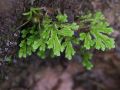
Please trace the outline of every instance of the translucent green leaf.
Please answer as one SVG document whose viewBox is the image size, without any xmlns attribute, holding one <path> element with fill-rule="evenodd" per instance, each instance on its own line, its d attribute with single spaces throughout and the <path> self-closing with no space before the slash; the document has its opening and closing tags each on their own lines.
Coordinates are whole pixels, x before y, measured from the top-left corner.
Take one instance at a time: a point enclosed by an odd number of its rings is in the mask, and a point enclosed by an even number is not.
<svg viewBox="0 0 120 90">
<path fill-rule="evenodd" d="M 45 51 L 38 50 L 37 55 L 41 57 L 43 59 L 47 58 L 46 57 Z"/>
<path fill-rule="evenodd" d="M 27 45 L 32 45 L 35 39 L 35 36 L 31 35 L 33 36 L 28 37 L 27 40 Z"/>
<path fill-rule="evenodd" d="M 78 30 L 79 26 L 77 23 L 74 22 L 70 25 L 72 30 Z"/>
<path fill-rule="evenodd" d="M 25 38 L 29 32 L 28 31 L 24 29 L 24 30 L 21 31 L 22 35 L 22 38 Z"/>
<path fill-rule="evenodd" d="M 31 12 L 27 12 L 22 14 L 26 16 L 31 14 Z"/>
<path fill-rule="evenodd" d="M 80 33 L 80 40 L 84 40 L 86 36 L 86 33 Z"/>
<path fill-rule="evenodd" d="M 73 31 L 67 27 L 65 27 L 60 30 L 58 32 L 59 35 L 68 36 L 72 37 L 74 35 L 74 31 Z"/>
<path fill-rule="evenodd" d="M 64 14 L 58 14 L 56 17 L 59 22 L 67 22 L 67 15 L 66 14 L 62 15 Z"/>
<path fill-rule="evenodd" d="M 27 47 L 27 55 L 31 55 L 32 53 L 32 47 L 28 46 Z"/>
<path fill-rule="evenodd" d="M 84 52 L 83 58 L 83 62 L 82 63 L 84 67 L 88 70 L 92 70 L 90 69 L 93 68 L 93 64 L 91 62 L 92 54 L 88 53 L 89 52 Z"/>
<path fill-rule="evenodd" d="M 22 57 L 26 58 L 27 54 L 26 47 L 26 43 L 24 39 L 22 42 L 21 40 L 20 47 L 21 47 L 19 51 L 19 57 L 22 58 Z"/>
<path fill-rule="evenodd" d="M 41 40 L 38 40 L 34 41 L 34 42 L 32 46 L 34 50 L 38 49 L 39 48 L 41 44 Z"/>
<path fill-rule="evenodd" d="M 56 31 L 51 30 L 51 36 L 47 43 L 48 44 L 48 48 L 52 48 L 54 53 L 56 56 L 60 56 L 61 48 L 61 44 L 59 39 L 58 38 Z"/>
<path fill-rule="evenodd" d="M 66 47 L 65 53 L 65 57 L 69 59 L 70 60 L 71 60 L 73 55 L 75 54 L 75 50 L 74 50 L 71 42 L 67 42 Z"/>
</svg>

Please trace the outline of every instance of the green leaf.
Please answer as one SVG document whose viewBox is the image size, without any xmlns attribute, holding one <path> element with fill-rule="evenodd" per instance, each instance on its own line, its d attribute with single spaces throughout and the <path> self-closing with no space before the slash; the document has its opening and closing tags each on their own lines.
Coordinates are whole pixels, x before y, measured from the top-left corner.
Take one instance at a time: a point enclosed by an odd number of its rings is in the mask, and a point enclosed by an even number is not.
<svg viewBox="0 0 120 90">
<path fill-rule="evenodd" d="M 67 42 L 66 44 L 65 57 L 69 59 L 70 60 L 71 60 L 73 55 L 75 54 L 75 50 L 74 50 L 71 42 Z"/>
<path fill-rule="evenodd" d="M 92 56 L 92 54 L 85 52 L 84 53 L 83 58 L 83 62 L 82 63 L 84 67 L 88 70 L 91 70 L 93 67 L 93 65 L 90 60 L 91 60 Z"/>
<path fill-rule="evenodd" d="M 58 31 L 58 34 L 64 36 L 68 36 L 72 37 L 74 35 L 74 31 L 72 31 L 69 27 L 65 27 Z"/>
<path fill-rule="evenodd" d="M 70 24 L 71 29 L 74 30 L 74 31 L 79 29 L 79 25 L 77 23 L 73 22 L 74 23 Z"/>
<path fill-rule="evenodd" d="M 20 46 L 19 55 L 19 57 L 22 58 L 22 57 L 26 58 L 27 54 L 26 45 L 26 43 L 24 39 L 23 42 L 22 40 L 19 46 Z"/>
<path fill-rule="evenodd" d="M 35 40 L 32 46 L 34 50 L 34 51 L 38 49 L 39 48 L 41 44 L 41 40 Z"/>
<path fill-rule="evenodd" d="M 48 44 L 48 48 L 52 48 L 54 53 L 56 56 L 60 56 L 61 48 L 61 43 L 57 35 L 56 31 L 52 30 L 51 31 L 51 36 L 47 43 Z"/>
<path fill-rule="evenodd" d="M 25 29 L 21 31 L 22 35 L 22 38 L 25 38 L 29 32 Z"/>
<path fill-rule="evenodd" d="M 84 46 L 86 49 L 90 49 L 94 44 L 94 40 L 93 42 L 91 35 L 88 33 L 81 33 L 80 36 L 80 40 L 83 40 L 84 42 Z"/>
<path fill-rule="evenodd" d="M 43 51 L 39 50 L 37 53 L 37 55 L 41 57 L 43 59 L 47 58 L 46 57 L 45 51 Z"/>
<path fill-rule="evenodd" d="M 27 12 L 22 14 L 25 16 L 27 16 L 31 14 L 31 12 Z"/>
<path fill-rule="evenodd" d="M 28 37 L 27 40 L 27 45 L 32 45 L 34 42 L 35 38 L 36 37 L 32 35 Z"/>
<path fill-rule="evenodd" d="M 27 47 L 27 55 L 29 55 L 29 57 L 32 53 L 32 47 L 28 46 Z"/>
<path fill-rule="evenodd" d="M 86 33 L 80 33 L 80 40 L 84 40 L 86 36 Z"/>
<path fill-rule="evenodd" d="M 35 14 L 38 14 L 35 12 L 40 11 L 40 8 L 35 7 L 31 7 L 30 10 L 31 11 Z"/>
<path fill-rule="evenodd" d="M 59 22 L 67 22 L 67 15 L 66 14 L 62 15 L 64 14 L 58 14 L 56 17 Z"/>
<path fill-rule="evenodd" d="M 28 16 L 27 17 L 28 20 L 32 20 L 32 19 L 35 14 L 39 14 L 40 12 L 40 8 L 32 7 L 31 7 L 29 11 L 25 13 L 23 13 L 24 16 Z"/>
</svg>

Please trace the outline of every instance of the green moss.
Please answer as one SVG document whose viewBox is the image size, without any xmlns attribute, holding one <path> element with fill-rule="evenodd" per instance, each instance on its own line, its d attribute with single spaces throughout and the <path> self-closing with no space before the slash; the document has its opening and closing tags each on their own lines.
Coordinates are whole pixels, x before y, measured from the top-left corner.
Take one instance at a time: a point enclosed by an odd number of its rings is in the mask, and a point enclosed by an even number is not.
<svg viewBox="0 0 120 90">
<path fill-rule="evenodd" d="M 60 56 L 62 52 L 63 54 L 65 51 L 65 57 L 70 60 L 71 60 L 74 55 L 75 55 L 76 51 L 74 47 L 74 45 L 76 45 L 80 47 L 85 49 L 79 52 L 86 51 L 86 52 L 82 53 L 83 60 L 83 64 L 87 69 L 91 69 L 93 66 L 90 60 L 91 58 L 91 57 L 90 53 L 85 54 L 87 52 L 92 49 L 96 49 L 101 50 L 110 49 L 115 47 L 114 43 L 114 39 L 109 37 L 113 30 L 110 28 L 108 23 L 106 22 L 104 17 L 101 12 L 97 12 L 94 14 L 89 13 L 88 15 L 80 16 L 79 21 L 80 19 L 80 23 L 79 26 L 76 22 L 70 23 L 69 23 L 67 19 L 67 15 L 65 14 L 58 13 L 58 14 L 55 19 L 57 20 L 53 21 L 52 22 L 52 18 L 48 15 L 43 13 L 40 8 L 31 8 L 29 12 L 22 14 L 25 15 L 30 22 L 28 26 L 26 27 L 21 31 L 22 37 L 20 45 L 19 56 L 20 58 L 23 57 L 25 58 L 33 53 L 37 53 L 41 58 L 44 58 L 48 56 Z M 89 26 L 88 30 L 90 31 L 86 32 L 78 32 L 80 33 L 76 33 L 80 35 L 78 38 L 75 34 L 75 32 L 79 31 L 83 28 Z M 90 23 L 88 24 L 85 23 Z"/>
</svg>

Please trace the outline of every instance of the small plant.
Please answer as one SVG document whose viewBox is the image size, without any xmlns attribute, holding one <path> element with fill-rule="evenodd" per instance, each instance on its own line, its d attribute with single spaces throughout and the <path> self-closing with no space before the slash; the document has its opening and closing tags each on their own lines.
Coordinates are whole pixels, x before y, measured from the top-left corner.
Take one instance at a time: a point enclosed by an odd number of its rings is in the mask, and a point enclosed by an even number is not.
<svg viewBox="0 0 120 90">
<path fill-rule="evenodd" d="M 109 24 L 105 21 L 105 17 L 103 16 L 101 12 L 95 12 L 97 13 L 93 15 L 90 13 L 87 15 L 81 16 L 80 19 L 82 23 L 85 27 L 85 23 L 89 23 L 89 27 L 88 25 L 89 31 L 84 33 L 80 33 L 80 40 L 83 41 L 84 41 L 84 46 L 86 49 L 95 48 L 99 50 L 105 51 L 103 50 L 107 49 L 110 49 L 114 47 L 115 47 L 114 40 L 114 39 L 109 37 L 108 35 L 110 35 L 113 31 L 111 27 L 109 27 Z M 82 26 L 81 28 L 83 28 Z"/>
<path fill-rule="evenodd" d="M 25 58 L 33 53 L 37 53 L 41 58 L 44 58 L 48 56 L 55 57 L 55 56 L 59 56 L 62 54 L 60 53 L 65 53 L 65 57 L 70 60 L 71 60 L 73 55 L 75 55 L 76 52 L 80 52 L 80 54 L 83 58 L 83 64 L 87 69 L 91 69 L 93 66 L 90 60 L 92 56 L 90 55 L 92 54 L 87 52 L 91 49 L 96 49 L 101 50 L 110 49 L 115 47 L 113 38 L 109 38 L 111 37 L 107 36 L 111 34 L 113 30 L 109 26 L 109 25 L 105 20 L 104 16 L 100 12 L 96 12 L 94 15 L 90 13 L 86 15 L 79 17 L 80 22 L 79 24 L 75 23 L 77 22 L 69 23 L 67 19 L 67 15 L 65 14 L 58 13 L 58 15 L 54 18 L 55 20 L 53 21 L 52 19 L 47 13 L 43 14 L 42 10 L 38 8 L 31 8 L 29 12 L 22 14 L 28 17 L 26 19 L 30 21 L 28 26 L 24 28 L 21 32 L 22 36 L 22 39 L 20 45 L 19 56 L 20 58 L 23 57 Z M 80 50 L 76 50 L 75 45 L 79 46 Z M 87 30 L 89 31 L 84 31 L 84 27 L 85 28 L 88 27 Z M 79 36 L 76 36 L 76 31 L 78 35 L 79 33 Z"/>
</svg>

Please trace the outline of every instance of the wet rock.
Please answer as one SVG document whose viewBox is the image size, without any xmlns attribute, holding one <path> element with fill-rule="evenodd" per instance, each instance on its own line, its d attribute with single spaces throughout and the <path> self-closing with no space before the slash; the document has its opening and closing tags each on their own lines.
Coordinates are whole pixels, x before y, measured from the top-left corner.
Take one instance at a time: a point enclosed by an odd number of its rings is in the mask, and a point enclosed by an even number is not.
<svg viewBox="0 0 120 90">
<path fill-rule="evenodd" d="M 16 47 L 18 43 L 19 32 L 20 31 L 16 30 L 17 24 L 19 27 L 20 22 L 17 21 L 21 18 L 23 10 L 24 10 L 24 0 L 0 0 L 0 57 L 3 57 L 9 55 L 14 55 L 16 51 Z"/>
</svg>

